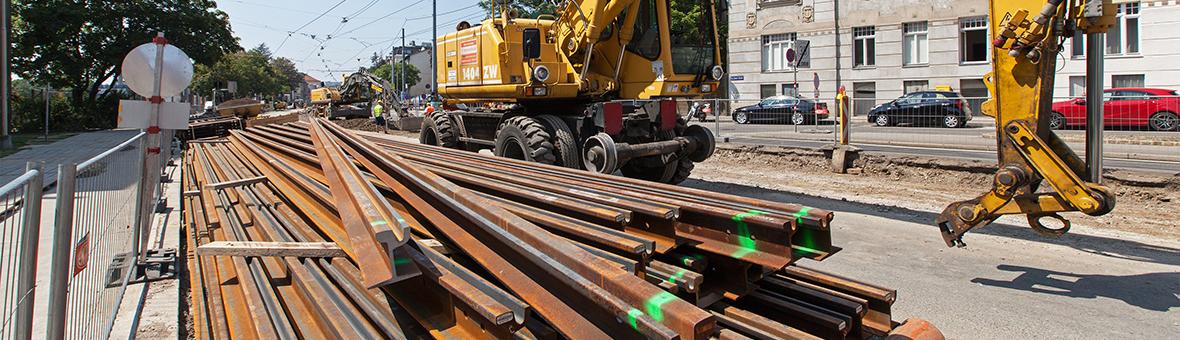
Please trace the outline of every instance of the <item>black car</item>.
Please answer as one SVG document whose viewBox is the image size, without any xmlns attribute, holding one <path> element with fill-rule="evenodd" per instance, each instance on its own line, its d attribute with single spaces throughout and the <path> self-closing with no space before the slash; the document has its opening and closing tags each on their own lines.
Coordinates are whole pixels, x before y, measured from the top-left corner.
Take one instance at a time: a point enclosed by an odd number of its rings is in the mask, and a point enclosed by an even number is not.
<svg viewBox="0 0 1180 340">
<path fill-rule="evenodd" d="M 745 124 L 757 121 L 777 122 L 788 123 L 799 125 L 804 124 L 812 124 L 819 120 L 826 119 L 829 114 L 826 104 L 789 96 L 772 96 L 764 99 L 756 104 L 738 108 L 732 114 L 733 121 L 739 124 Z"/>
<path fill-rule="evenodd" d="M 949 91 L 921 91 L 910 93 L 894 100 L 874 107 L 868 114 L 868 121 L 878 126 L 889 126 L 904 123 L 908 123 L 916 125 L 933 125 L 951 128 L 964 127 L 972 117 L 972 111 L 969 105 L 958 93 Z"/>
</svg>

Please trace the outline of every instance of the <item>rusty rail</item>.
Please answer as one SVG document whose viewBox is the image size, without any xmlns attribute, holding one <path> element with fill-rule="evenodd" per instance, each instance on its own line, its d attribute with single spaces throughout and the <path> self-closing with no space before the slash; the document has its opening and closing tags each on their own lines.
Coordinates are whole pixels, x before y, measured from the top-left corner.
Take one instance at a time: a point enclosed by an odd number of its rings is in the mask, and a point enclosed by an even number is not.
<svg viewBox="0 0 1180 340">
<path fill-rule="evenodd" d="M 358 135 L 325 120 L 265 125 L 231 133 L 224 143 L 191 143 L 185 155 L 184 208 L 196 338 L 485 338 L 532 337 L 605 338 L 863 338 L 887 335 L 897 326 L 888 315 L 896 293 L 886 289 L 797 266 L 800 259 L 821 260 L 839 250 L 830 243 L 831 212 L 795 205 L 676 187 Z M 197 246 L 214 241 L 334 242 L 346 256 L 334 258 L 210 256 L 193 253 Z"/>
</svg>

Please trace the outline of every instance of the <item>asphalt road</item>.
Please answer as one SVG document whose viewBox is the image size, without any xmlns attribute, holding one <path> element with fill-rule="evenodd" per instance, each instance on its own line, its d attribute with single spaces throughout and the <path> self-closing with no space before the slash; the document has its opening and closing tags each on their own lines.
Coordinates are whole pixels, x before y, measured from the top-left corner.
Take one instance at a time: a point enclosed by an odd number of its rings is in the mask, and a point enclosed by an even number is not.
<svg viewBox="0 0 1180 340">
<path fill-rule="evenodd" d="M 989 117 L 973 119 L 967 127 L 955 129 L 905 126 L 877 127 L 865 122 L 853 122 L 853 143 L 869 152 L 992 161 L 996 159 L 996 152 L 982 149 L 990 146 L 994 148 L 994 123 Z M 739 125 L 724 120 L 728 117 L 722 117 L 722 123 L 712 122 L 697 123 L 720 132 L 729 142 L 743 144 L 814 148 L 831 144 L 833 126 L 824 124 L 798 127 L 778 124 L 749 124 Z M 1180 173 L 1180 162 L 1161 159 L 1180 159 L 1180 146 L 1129 145 L 1107 143 L 1105 149 L 1107 156 L 1104 160 L 1106 168 L 1158 172 L 1173 174 Z M 1128 131 L 1106 131 L 1107 138 L 1119 137 L 1156 138 L 1170 140 L 1180 138 L 1179 132 Z M 1082 130 L 1057 131 L 1061 136 L 1082 135 Z M 1078 155 L 1084 155 L 1084 147 L 1079 143 L 1070 143 Z M 904 145 L 910 143 L 917 145 L 948 145 L 944 148 Z"/>
<path fill-rule="evenodd" d="M 1027 228 L 1001 223 L 978 229 L 966 236 L 967 248 L 947 248 L 933 224 L 934 213 L 851 202 L 733 184 L 691 180 L 684 185 L 741 195 L 814 206 L 836 211 L 832 229 L 834 243 L 844 249 L 823 262 L 805 260 L 799 264 L 899 290 L 898 300 L 893 306 L 894 321 L 914 317 L 929 320 L 949 338 L 965 339 L 1118 338 L 1180 339 L 1180 242 L 1151 240 L 1135 236 L 1115 236 L 1103 231 L 1077 227 L 1063 238 L 1044 238 Z"/>
</svg>

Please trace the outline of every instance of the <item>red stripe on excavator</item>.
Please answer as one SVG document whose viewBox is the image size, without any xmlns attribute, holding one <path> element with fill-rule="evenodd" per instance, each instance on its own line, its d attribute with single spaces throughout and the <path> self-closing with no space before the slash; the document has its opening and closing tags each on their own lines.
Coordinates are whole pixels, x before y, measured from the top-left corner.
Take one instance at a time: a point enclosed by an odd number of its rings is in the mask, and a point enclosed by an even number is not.
<svg viewBox="0 0 1180 340">
<path fill-rule="evenodd" d="M 675 128 L 677 115 L 677 108 L 675 100 L 671 99 L 660 100 L 660 128 L 663 130 L 671 130 Z"/>
<path fill-rule="evenodd" d="M 614 102 L 608 102 L 602 104 L 604 119 L 604 132 L 609 135 L 615 135 L 622 131 L 622 118 L 623 112 L 622 103 Z"/>
</svg>

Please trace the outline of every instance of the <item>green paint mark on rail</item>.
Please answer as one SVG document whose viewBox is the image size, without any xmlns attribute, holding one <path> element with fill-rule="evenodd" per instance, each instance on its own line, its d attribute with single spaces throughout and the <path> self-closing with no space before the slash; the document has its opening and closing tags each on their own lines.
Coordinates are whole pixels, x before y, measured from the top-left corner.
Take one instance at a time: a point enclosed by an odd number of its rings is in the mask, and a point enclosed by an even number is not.
<svg viewBox="0 0 1180 340">
<path fill-rule="evenodd" d="M 370 225 L 373 226 L 386 225 L 388 222 L 385 220 L 376 220 L 374 221 L 370 221 Z"/>
<path fill-rule="evenodd" d="M 680 269 L 675 273 L 668 278 L 667 281 L 668 283 L 675 284 L 677 280 L 679 280 L 686 274 L 688 270 L 686 269 Z"/>
<path fill-rule="evenodd" d="M 408 258 L 393 258 L 392 260 L 394 265 L 397 266 L 406 265 L 410 263 L 412 259 Z"/>
<path fill-rule="evenodd" d="M 800 210 L 792 215 L 796 220 L 796 224 L 800 224 L 804 221 L 802 221 L 802 217 L 807 215 L 807 213 L 813 208 L 809 207 L 802 207 Z"/>
<path fill-rule="evenodd" d="M 635 308 L 631 308 L 627 313 L 628 320 L 628 324 L 634 329 L 638 330 L 637 322 L 637 318 L 643 314 L 643 312 Z"/>
<path fill-rule="evenodd" d="M 756 210 L 749 210 L 746 212 L 740 213 L 732 217 L 736 224 L 738 244 L 741 248 L 730 255 L 736 258 L 741 258 L 751 253 L 756 251 L 756 242 L 751 235 L 748 224 L 744 220 L 745 218 L 767 214 L 767 212 Z"/>
<path fill-rule="evenodd" d="M 676 299 L 676 296 L 668 292 L 663 291 L 646 300 L 644 304 L 647 311 L 647 314 L 651 316 L 654 321 L 661 322 L 664 320 L 664 315 L 662 309 L 662 305 Z"/>
</svg>

